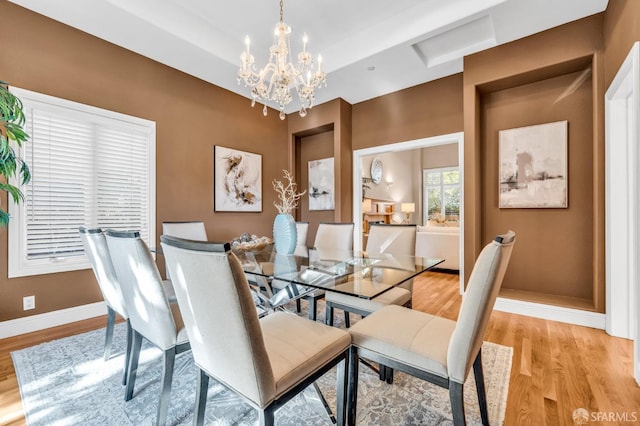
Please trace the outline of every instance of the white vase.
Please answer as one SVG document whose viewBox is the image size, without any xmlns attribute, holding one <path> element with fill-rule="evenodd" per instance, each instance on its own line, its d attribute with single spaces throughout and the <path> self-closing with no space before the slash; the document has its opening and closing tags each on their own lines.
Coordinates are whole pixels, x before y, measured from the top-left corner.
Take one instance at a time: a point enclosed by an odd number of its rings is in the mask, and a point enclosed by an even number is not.
<svg viewBox="0 0 640 426">
<path fill-rule="evenodd" d="M 273 228 L 273 235 L 276 252 L 282 254 L 292 254 L 294 253 L 297 241 L 297 235 L 295 221 L 292 215 L 281 213 L 276 215 Z"/>
</svg>

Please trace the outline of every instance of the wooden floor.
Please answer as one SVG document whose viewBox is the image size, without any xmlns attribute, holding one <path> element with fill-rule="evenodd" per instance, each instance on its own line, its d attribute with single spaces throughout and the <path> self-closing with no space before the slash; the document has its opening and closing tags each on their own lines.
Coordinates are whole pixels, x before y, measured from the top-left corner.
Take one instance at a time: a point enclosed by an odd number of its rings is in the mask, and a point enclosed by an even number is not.
<svg viewBox="0 0 640 426">
<path fill-rule="evenodd" d="M 485 340 L 513 347 L 514 351 L 507 406 L 505 425 L 575 425 L 571 415 L 577 408 L 585 408 L 590 414 L 590 419 L 607 420 L 602 422 L 589 421 L 588 425 L 597 424 L 609 425 L 624 424 L 623 420 L 638 420 L 627 424 L 640 424 L 640 390 L 633 378 L 633 345 L 631 341 L 610 337 L 603 331 L 495 311 L 492 315 Z M 0 425 L 25 425 L 25 421 L 10 352 L 24 347 L 105 326 L 106 317 L 100 317 L 0 341 Z M 413 303 L 415 309 L 456 320 L 460 305 L 458 275 L 428 272 L 415 280 Z"/>
</svg>

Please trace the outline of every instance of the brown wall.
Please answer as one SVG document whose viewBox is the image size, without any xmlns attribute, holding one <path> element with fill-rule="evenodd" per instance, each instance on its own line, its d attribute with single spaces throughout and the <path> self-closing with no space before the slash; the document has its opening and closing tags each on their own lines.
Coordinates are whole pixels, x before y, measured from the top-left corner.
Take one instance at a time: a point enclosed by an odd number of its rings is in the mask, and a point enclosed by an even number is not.
<svg viewBox="0 0 640 426">
<path fill-rule="evenodd" d="M 626 57 L 634 42 L 640 41 L 640 2 L 636 0 L 610 0 L 604 16 L 605 70 L 605 87 L 608 87 L 615 76 L 620 66 Z"/>
<path fill-rule="evenodd" d="M 526 281 L 522 289 L 591 298 L 596 310 L 604 309 L 604 230 L 603 93 L 634 41 L 640 38 L 640 2 L 633 0 L 612 0 L 606 12 L 467 57 L 462 73 L 356 104 L 336 100 L 314 107 L 304 119 L 292 114 L 283 123 L 274 112 L 264 119 L 259 109 L 250 109 L 248 100 L 76 30 L 23 9 L 6 1 L 0 1 L 0 14 L 4 19 L 0 31 L 0 77 L 16 86 L 156 121 L 157 125 L 157 224 L 165 220 L 205 220 L 210 239 L 227 239 L 246 231 L 270 236 L 275 211 L 270 183 L 284 168 L 293 169 L 299 179 L 302 167 L 296 144 L 333 135 L 333 154 L 336 160 L 336 201 L 335 221 L 351 221 L 352 150 L 465 131 L 465 270 L 468 275 L 475 257 L 492 233 L 512 226 L 520 234 L 505 286 L 517 289 L 525 270 L 540 277 L 538 270 L 521 257 L 540 252 L 540 244 L 564 243 L 564 260 L 568 259 L 577 279 L 557 283 L 556 287 Z M 549 101 L 574 73 L 592 63 L 590 108 L 580 100 L 589 95 L 584 85 L 567 100 L 565 111 L 570 122 L 570 173 L 578 172 L 576 180 L 570 176 L 569 207 L 565 214 L 583 217 L 576 229 L 592 239 L 586 250 L 564 242 L 573 236 L 552 224 L 565 219 L 560 212 L 525 212 L 522 216 L 496 209 L 493 184 L 495 130 L 556 120 L 563 115 L 560 110 L 549 110 Z M 7 230 L 0 230 L 0 321 L 25 316 L 21 308 L 22 296 L 35 294 L 38 310 L 26 312 L 30 315 L 90 303 L 101 299 L 91 271 L 83 271 L 7 280 Z M 212 147 L 216 144 L 263 154 L 263 213 L 212 213 Z M 565 268 L 565 263 L 539 265 L 539 269 Z M 541 229 L 541 235 L 532 240 L 529 229 Z M 576 146 L 576 127 L 584 139 Z M 504 104 L 511 102 L 519 105 L 512 112 Z M 582 176 L 587 176 L 578 189 L 573 187 Z M 593 127 L 589 135 L 587 127 L 590 119 Z M 568 106 L 576 106 L 575 117 Z"/>
<path fill-rule="evenodd" d="M 334 222 L 334 210 L 312 211 L 309 210 L 309 197 L 308 162 L 314 160 L 334 157 L 334 151 L 333 147 L 334 131 L 329 131 L 300 138 L 297 148 L 297 156 L 299 160 L 298 164 L 300 189 L 306 189 L 308 193 L 303 196 L 299 209 L 301 221 L 309 222 L 309 229 L 307 237 L 308 244 L 313 244 L 318 225 L 320 222 Z"/>
<path fill-rule="evenodd" d="M 599 14 L 467 57 L 464 64 L 465 192 L 465 275 L 467 279 L 479 250 L 497 233 L 513 228 L 518 238 L 503 285 L 507 289 L 530 292 L 550 303 L 563 297 L 561 304 L 571 304 L 600 311 L 604 310 L 604 175 L 603 104 L 602 27 L 603 15 Z M 497 209 L 497 130 L 555 121 L 569 119 L 569 209 Z M 592 75 L 565 98 L 558 101 L 560 96 L 588 66 L 592 68 Z"/>
<path fill-rule="evenodd" d="M 167 220 L 205 220 L 209 239 L 228 240 L 246 231 L 260 235 L 271 235 L 276 210 L 272 203 L 276 197 L 269 184 L 288 165 L 286 156 L 271 155 L 286 150 L 287 123 L 279 120 L 275 112 L 264 118 L 259 108 L 251 109 L 249 100 L 84 33 L 4 1 L 0 1 L 0 16 L 4 17 L 0 30 L 0 78 L 14 86 L 156 121 L 157 179 L 157 239 L 161 232 L 161 222 Z M 7 279 L 7 229 L 0 229 L 0 321 L 96 302 L 102 300 L 91 270 Z M 263 154 L 263 213 L 213 213 L 213 148 L 215 144 Z M 36 295 L 36 310 L 22 312 L 22 296 Z M 3 193 L 2 203 L 6 206 L 7 198 Z"/>
<path fill-rule="evenodd" d="M 353 105 L 353 149 L 355 150 L 452 133 L 459 132 L 463 130 L 463 105 L 462 90 L 463 78 L 461 74 L 450 76 Z"/>
<path fill-rule="evenodd" d="M 592 300 L 593 270 L 589 267 L 594 249 L 593 225 L 593 187 L 591 183 L 593 156 L 591 145 L 593 130 L 591 115 L 592 95 L 591 78 L 587 80 L 568 96 L 561 98 L 565 90 L 579 78 L 581 71 L 512 88 L 489 93 L 482 97 L 482 162 L 484 166 L 482 188 L 482 232 L 487 240 L 509 228 L 517 232 L 517 251 L 510 262 L 508 279 L 502 287 Z M 546 209 L 500 209 L 498 199 L 498 134 L 500 130 L 559 121 L 568 120 L 568 208 Z"/>
</svg>

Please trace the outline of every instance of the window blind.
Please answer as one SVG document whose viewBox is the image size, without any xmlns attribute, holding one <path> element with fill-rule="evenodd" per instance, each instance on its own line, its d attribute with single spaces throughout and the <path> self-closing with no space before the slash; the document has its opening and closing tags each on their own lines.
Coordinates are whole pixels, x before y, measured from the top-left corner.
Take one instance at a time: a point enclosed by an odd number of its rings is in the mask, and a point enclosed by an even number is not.
<svg viewBox="0 0 640 426">
<path fill-rule="evenodd" d="M 26 118 L 26 131 L 31 137 L 22 149 L 22 155 L 29 165 L 32 175 L 31 182 L 23 188 L 25 199 L 19 213 L 22 218 L 20 253 L 20 264 L 28 269 L 30 263 L 39 264 L 38 273 L 42 273 L 44 262 L 58 263 L 68 259 L 84 257 L 83 246 L 77 230 L 81 226 L 139 231 L 148 245 L 153 234 L 151 219 L 154 202 L 154 126 L 125 121 L 119 114 L 61 100 L 62 104 L 51 101 L 50 96 L 44 101 L 23 96 Z M 15 271 L 13 276 L 32 275 L 28 271 L 24 273 Z"/>
</svg>

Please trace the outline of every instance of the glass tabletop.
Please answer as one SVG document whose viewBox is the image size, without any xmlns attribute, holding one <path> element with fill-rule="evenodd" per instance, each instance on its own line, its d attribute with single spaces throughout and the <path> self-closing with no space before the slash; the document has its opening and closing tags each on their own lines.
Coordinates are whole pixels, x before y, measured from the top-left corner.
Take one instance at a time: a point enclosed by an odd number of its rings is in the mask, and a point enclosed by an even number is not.
<svg viewBox="0 0 640 426">
<path fill-rule="evenodd" d="M 322 289 L 367 299 L 371 299 L 416 276 L 440 264 L 445 259 L 433 259 L 410 256 L 402 256 L 386 254 L 372 255 L 362 252 L 316 248 L 298 247 L 292 256 L 276 253 L 273 243 L 259 250 L 233 250 L 240 261 L 245 273 L 263 277 L 270 280 L 279 280 L 316 289 Z"/>
</svg>

